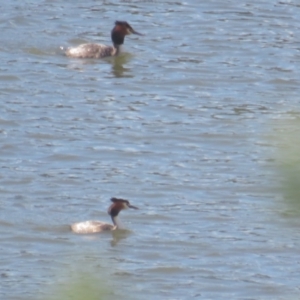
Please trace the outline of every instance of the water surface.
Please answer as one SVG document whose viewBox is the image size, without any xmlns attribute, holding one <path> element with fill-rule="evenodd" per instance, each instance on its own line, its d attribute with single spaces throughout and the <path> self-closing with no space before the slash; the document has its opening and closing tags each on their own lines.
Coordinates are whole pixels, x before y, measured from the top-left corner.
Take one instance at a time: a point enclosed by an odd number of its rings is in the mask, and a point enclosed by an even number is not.
<svg viewBox="0 0 300 300">
<path fill-rule="evenodd" d="M 77 273 L 84 269 L 103 279 L 110 290 L 110 298 L 156 299 L 296 299 L 299 294 L 300 282 L 299 248 L 300 244 L 299 222 L 283 213 L 286 209 L 279 186 L 280 174 L 276 174 L 276 141 L 265 137 L 278 135 L 278 122 L 297 117 L 299 109 L 299 5 L 294 1 L 211 1 L 204 3 L 193 1 L 111 1 L 97 2 L 88 0 L 83 3 L 48 1 L 12 1 L 3 3 L 0 24 L 2 33 L 0 79 L 0 167 L 0 233 L 0 296 L 4 299 L 45 299 L 56 287 L 77 278 Z M 128 21 L 137 30 L 146 36 L 127 36 L 121 57 L 100 60 L 79 60 L 66 58 L 59 48 L 91 41 L 110 44 L 110 31 L 116 19 Z M 90 219 L 109 220 L 106 210 L 111 196 L 120 196 L 140 207 L 139 211 L 122 212 L 123 222 L 132 233 L 79 236 L 71 233 L 68 226 L 73 222 Z"/>
</svg>

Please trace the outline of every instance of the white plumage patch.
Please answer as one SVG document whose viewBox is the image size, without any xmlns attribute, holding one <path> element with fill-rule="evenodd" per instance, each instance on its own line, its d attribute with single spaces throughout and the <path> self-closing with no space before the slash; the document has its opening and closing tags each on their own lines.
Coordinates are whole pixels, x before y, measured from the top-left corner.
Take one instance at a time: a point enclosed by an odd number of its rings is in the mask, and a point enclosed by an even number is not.
<svg viewBox="0 0 300 300">
<path fill-rule="evenodd" d="M 91 44 L 84 44 L 77 46 L 79 47 L 68 48 L 65 53 L 67 56 L 75 58 L 101 58 L 109 56 L 113 56 L 116 55 L 117 50 L 113 47 L 100 44 L 95 44 L 89 43 Z"/>
<path fill-rule="evenodd" d="M 71 227 L 71 228 L 73 232 L 81 234 L 94 233 L 105 231 L 110 231 L 115 229 L 115 226 L 114 226 L 110 224 L 98 221 L 84 221 L 86 222 L 81 222 L 72 224 Z"/>
</svg>

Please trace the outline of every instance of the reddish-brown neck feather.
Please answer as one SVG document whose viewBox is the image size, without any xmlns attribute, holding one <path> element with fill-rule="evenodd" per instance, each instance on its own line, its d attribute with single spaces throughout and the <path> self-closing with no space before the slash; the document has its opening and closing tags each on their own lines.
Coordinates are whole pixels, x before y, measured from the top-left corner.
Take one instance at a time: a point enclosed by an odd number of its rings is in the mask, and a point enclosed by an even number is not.
<svg viewBox="0 0 300 300">
<path fill-rule="evenodd" d="M 112 216 L 117 216 L 122 209 L 124 209 L 124 204 L 121 202 L 117 203 L 113 203 L 110 207 L 108 211 L 108 213 Z"/>
</svg>

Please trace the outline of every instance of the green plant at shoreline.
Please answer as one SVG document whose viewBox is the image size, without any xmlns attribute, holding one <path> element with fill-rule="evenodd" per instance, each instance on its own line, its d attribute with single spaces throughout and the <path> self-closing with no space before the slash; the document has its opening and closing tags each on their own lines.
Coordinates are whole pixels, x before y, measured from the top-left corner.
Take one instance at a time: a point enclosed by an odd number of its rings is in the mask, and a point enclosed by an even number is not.
<svg viewBox="0 0 300 300">
<path fill-rule="evenodd" d="M 51 297 L 46 299 L 53 300 L 68 300 L 66 299 L 75 300 L 96 300 L 109 299 L 113 294 L 112 290 L 108 288 L 106 283 L 87 273 L 81 273 L 77 275 L 75 279 L 71 279 L 63 283 L 58 287 L 54 291 Z"/>
<path fill-rule="evenodd" d="M 279 172 L 282 178 L 282 182 L 281 186 L 284 197 L 288 206 L 288 212 L 290 213 L 300 215 L 300 119 L 293 119 L 295 120 L 285 121 L 281 126 L 276 137 L 276 144 L 278 144 L 278 150 L 277 161 Z"/>
</svg>

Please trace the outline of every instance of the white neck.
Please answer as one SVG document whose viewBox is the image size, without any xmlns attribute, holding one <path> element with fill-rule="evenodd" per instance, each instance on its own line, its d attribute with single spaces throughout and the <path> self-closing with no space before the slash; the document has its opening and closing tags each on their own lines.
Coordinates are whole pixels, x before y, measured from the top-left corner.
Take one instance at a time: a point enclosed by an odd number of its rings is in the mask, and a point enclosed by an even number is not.
<svg viewBox="0 0 300 300">
<path fill-rule="evenodd" d="M 124 228 L 121 221 L 120 220 L 118 216 L 113 216 L 111 217 L 112 219 L 113 224 L 116 226 L 116 229 L 124 229 Z"/>
<path fill-rule="evenodd" d="M 114 55 L 118 55 L 121 51 L 121 46 L 123 45 L 114 44 L 114 48 L 116 49 L 116 54 Z"/>
</svg>

